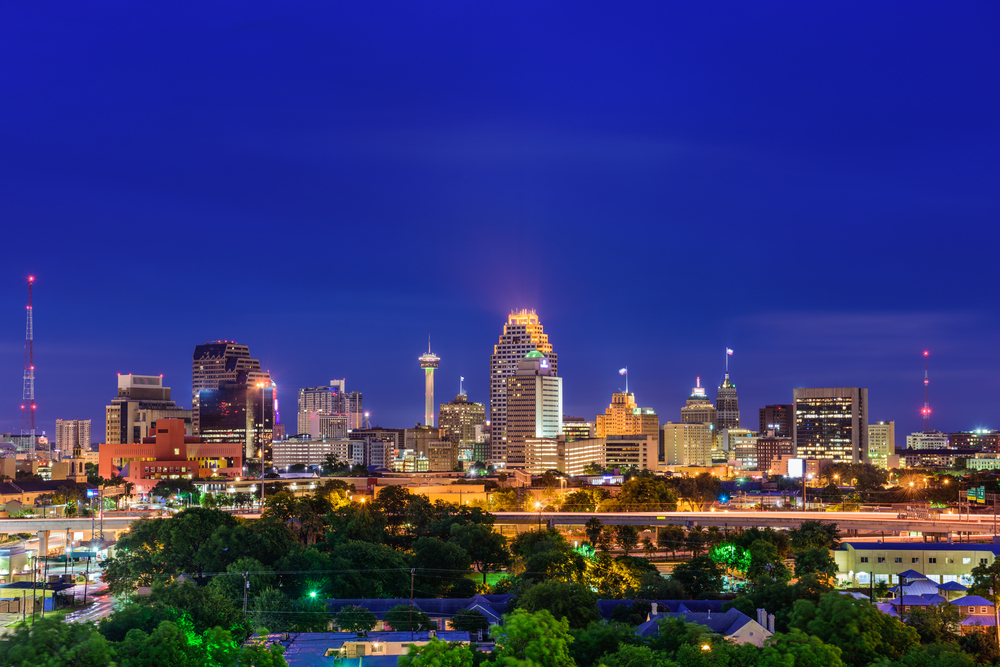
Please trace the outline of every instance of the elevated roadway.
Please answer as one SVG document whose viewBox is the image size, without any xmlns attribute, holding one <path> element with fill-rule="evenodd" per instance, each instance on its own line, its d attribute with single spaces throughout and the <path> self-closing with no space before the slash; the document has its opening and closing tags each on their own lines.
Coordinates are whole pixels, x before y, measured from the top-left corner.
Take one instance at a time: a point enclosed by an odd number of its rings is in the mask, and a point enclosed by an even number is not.
<svg viewBox="0 0 1000 667">
<path fill-rule="evenodd" d="M 693 526 L 794 528 L 806 521 L 818 521 L 836 524 L 843 530 L 899 532 L 903 531 L 930 534 L 941 534 L 965 532 L 993 533 L 993 516 L 985 517 L 960 518 L 955 515 L 922 518 L 886 512 L 780 512 L 758 511 L 686 512 L 619 512 L 597 513 L 571 512 L 496 512 L 496 525 L 529 525 L 543 523 L 549 526 L 582 526 L 594 516 L 605 525 L 663 526 L 670 525 Z"/>
</svg>

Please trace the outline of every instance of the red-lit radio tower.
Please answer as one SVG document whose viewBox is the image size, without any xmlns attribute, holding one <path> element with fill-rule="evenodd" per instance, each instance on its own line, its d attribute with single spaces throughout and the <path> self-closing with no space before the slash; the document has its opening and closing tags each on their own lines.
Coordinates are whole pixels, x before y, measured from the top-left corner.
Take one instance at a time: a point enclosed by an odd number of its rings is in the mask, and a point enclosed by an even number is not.
<svg viewBox="0 0 1000 667">
<path fill-rule="evenodd" d="M 925 367 L 924 390 L 924 404 L 921 411 L 923 418 L 923 430 L 925 433 L 929 431 L 929 420 L 931 412 L 928 395 L 929 389 L 928 366 L 928 361 L 929 351 L 924 351 Z"/>
<path fill-rule="evenodd" d="M 33 319 L 32 296 L 33 276 L 28 276 L 28 283 L 27 321 L 26 326 L 25 357 L 23 393 L 21 409 L 22 413 L 21 436 L 29 435 L 31 457 L 35 457 L 36 439 L 34 378 L 33 343 Z"/>
</svg>

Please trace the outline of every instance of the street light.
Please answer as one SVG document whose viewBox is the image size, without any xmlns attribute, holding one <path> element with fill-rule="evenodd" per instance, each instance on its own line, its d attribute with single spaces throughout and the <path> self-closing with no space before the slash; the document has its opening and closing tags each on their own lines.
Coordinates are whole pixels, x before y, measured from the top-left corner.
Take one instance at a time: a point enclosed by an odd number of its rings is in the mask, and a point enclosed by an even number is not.
<svg viewBox="0 0 1000 667">
<path fill-rule="evenodd" d="M 542 505 L 540 502 L 536 502 L 535 505 L 536 509 L 538 512 L 538 530 L 540 533 L 541 529 L 541 511 Z"/>
</svg>

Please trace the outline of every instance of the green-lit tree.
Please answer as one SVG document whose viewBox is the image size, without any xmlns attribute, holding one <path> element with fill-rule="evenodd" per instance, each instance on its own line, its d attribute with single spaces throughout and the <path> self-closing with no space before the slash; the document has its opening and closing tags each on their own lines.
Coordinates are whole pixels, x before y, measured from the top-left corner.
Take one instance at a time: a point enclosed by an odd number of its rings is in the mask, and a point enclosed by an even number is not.
<svg viewBox="0 0 1000 667">
<path fill-rule="evenodd" d="M 568 647 L 572 639 L 566 619 L 557 620 L 549 611 L 543 610 L 536 613 L 517 611 L 506 616 L 504 626 L 493 626 L 491 634 L 495 641 L 494 657 L 500 665 L 534 665 L 538 667 L 576 667 L 569 653 Z"/>
</svg>

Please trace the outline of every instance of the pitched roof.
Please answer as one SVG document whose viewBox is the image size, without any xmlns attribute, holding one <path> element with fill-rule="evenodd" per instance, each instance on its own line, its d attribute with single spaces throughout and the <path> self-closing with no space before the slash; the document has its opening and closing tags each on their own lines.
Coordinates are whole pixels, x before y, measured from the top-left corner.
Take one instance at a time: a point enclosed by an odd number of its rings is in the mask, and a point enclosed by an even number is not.
<svg viewBox="0 0 1000 667">
<path fill-rule="evenodd" d="M 463 609 L 473 609 L 480 612 L 492 623 L 499 623 L 506 611 L 507 603 L 511 595 L 477 595 L 470 598 L 414 598 L 414 607 L 434 618 L 451 617 Z M 371 612 L 380 620 L 384 620 L 385 613 L 397 605 L 409 605 L 409 599 L 402 598 L 388 599 L 330 599 L 326 601 L 328 609 L 334 614 L 347 606 L 360 606 Z"/>
<path fill-rule="evenodd" d="M 946 591 L 966 591 L 969 589 L 967 587 L 957 582 L 948 582 L 936 585 L 938 589 Z"/>
<path fill-rule="evenodd" d="M 635 634 L 639 636 L 655 636 L 659 630 L 658 621 L 662 618 L 676 617 L 688 622 L 704 626 L 714 633 L 724 636 L 730 636 L 749 623 L 754 620 L 736 609 L 730 609 L 724 613 L 698 612 L 676 612 L 658 613 L 648 621 L 638 626 Z"/>
<path fill-rule="evenodd" d="M 932 606 L 934 603 L 918 595 L 904 595 L 900 597 L 892 599 L 887 603 L 895 607 L 900 606 Z"/>
<path fill-rule="evenodd" d="M 968 596 L 964 596 L 951 601 L 952 604 L 963 606 L 993 606 L 994 603 L 980 596 L 974 595 L 970 595 Z"/>
<path fill-rule="evenodd" d="M 909 579 L 920 580 L 924 580 L 928 579 L 925 575 L 915 570 L 909 569 L 897 574 L 897 576 L 902 577 Z"/>
</svg>

